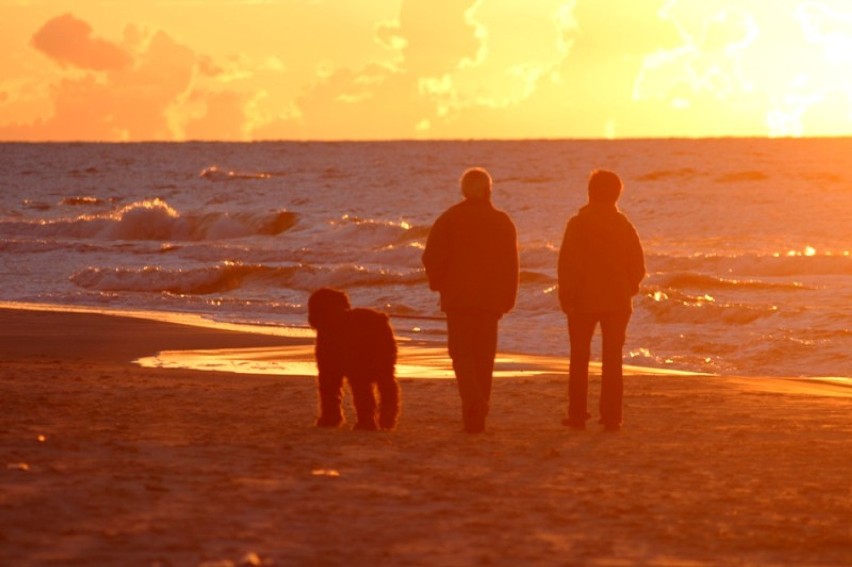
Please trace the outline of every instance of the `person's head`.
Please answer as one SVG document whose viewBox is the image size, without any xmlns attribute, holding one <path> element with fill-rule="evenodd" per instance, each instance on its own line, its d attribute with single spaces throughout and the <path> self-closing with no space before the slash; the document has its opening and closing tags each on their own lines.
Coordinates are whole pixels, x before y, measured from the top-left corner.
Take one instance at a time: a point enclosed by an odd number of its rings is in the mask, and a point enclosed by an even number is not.
<svg viewBox="0 0 852 567">
<path fill-rule="evenodd" d="M 461 189 L 464 196 L 469 199 L 479 199 L 486 200 L 490 199 L 492 187 L 492 180 L 489 174 L 485 169 L 478 167 L 474 167 L 465 171 L 460 180 Z"/>
<path fill-rule="evenodd" d="M 607 204 L 615 204 L 620 196 L 623 186 L 622 182 L 618 175 L 611 171 L 598 169 L 591 172 L 588 183 L 588 192 L 589 202 Z"/>
</svg>

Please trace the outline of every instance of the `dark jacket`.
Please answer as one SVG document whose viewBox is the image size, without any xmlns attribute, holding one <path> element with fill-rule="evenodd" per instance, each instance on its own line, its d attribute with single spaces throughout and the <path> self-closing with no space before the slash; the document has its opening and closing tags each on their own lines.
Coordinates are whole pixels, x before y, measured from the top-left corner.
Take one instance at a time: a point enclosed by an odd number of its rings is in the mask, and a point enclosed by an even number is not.
<svg viewBox="0 0 852 567">
<path fill-rule="evenodd" d="M 451 207 L 436 220 L 430 231 L 422 258 L 431 289 L 441 292 L 441 308 L 444 312 L 457 311 L 487 311 L 503 315 L 513 308 L 517 296 L 519 277 L 519 263 L 516 227 L 507 214 L 497 209 L 487 200 L 469 198 Z"/>
<path fill-rule="evenodd" d="M 644 254 L 635 226 L 612 204 L 590 203 L 582 208 L 567 224 L 558 260 L 558 277 L 560 305 L 565 313 L 578 312 L 633 312 L 632 297 L 638 293 L 640 283 L 645 276 Z"/>
</svg>

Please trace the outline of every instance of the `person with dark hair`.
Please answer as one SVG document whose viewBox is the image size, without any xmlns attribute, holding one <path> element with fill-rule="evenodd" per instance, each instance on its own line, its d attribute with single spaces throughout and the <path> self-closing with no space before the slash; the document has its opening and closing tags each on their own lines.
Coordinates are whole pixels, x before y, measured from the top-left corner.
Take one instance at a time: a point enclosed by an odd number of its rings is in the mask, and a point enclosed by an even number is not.
<svg viewBox="0 0 852 567">
<path fill-rule="evenodd" d="M 618 431 L 623 425 L 623 391 L 622 352 L 626 337 L 626 330 L 633 310 L 632 297 L 638 293 L 640 284 L 646 273 L 643 249 L 635 227 L 616 205 L 624 185 L 618 175 L 608 170 L 594 170 L 588 179 L 588 203 L 568 221 L 558 259 L 558 288 L 561 307 L 568 319 L 570 352 L 568 417 L 562 423 L 574 429 L 584 429 L 590 416 L 587 409 L 588 385 L 588 369 L 592 340 L 596 326 L 600 323 L 602 339 L 602 369 L 600 403 L 600 422 L 607 431 Z"/>
<path fill-rule="evenodd" d="M 469 433 L 483 433 L 490 406 L 494 362 L 497 348 L 499 319 L 513 308 L 518 291 L 519 269 L 517 234 L 514 223 L 506 213 L 495 208 L 491 202 L 492 180 L 487 171 L 481 168 L 471 168 L 464 172 L 460 182 L 464 200 L 446 210 L 435 222 L 430 231 L 422 258 L 431 289 L 440 292 L 441 309 L 447 314 L 448 348 L 460 393 L 464 428 Z"/>
</svg>

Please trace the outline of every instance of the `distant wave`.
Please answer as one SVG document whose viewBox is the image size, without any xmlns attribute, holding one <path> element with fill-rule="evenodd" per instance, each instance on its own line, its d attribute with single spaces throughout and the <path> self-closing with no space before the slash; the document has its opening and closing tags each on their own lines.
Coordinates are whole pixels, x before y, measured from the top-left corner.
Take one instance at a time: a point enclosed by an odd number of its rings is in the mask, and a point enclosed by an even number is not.
<svg viewBox="0 0 852 567">
<path fill-rule="evenodd" d="M 649 254 L 646 258 L 651 271 L 674 273 L 684 272 L 726 274 L 732 274 L 751 277 L 798 277 L 828 275 L 852 275 L 852 257 L 847 254 L 816 254 L 808 255 L 796 252 L 789 252 L 782 254 L 745 254 L 732 256 L 714 255 L 672 256 L 657 254 Z M 726 280 L 719 278 L 723 283 L 727 281 L 737 281 L 737 285 L 742 285 L 743 281 L 738 279 Z M 758 284 L 752 281 L 745 285 Z"/>
<path fill-rule="evenodd" d="M 680 168 L 682 169 L 671 170 L 670 169 L 653 171 L 639 176 L 636 178 L 641 181 L 657 181 L 665 179 L 680 179 L 694 176 L 698 173 L 692 168 Z"/>
<path fill-rule="evenodd" d="M 775 315 L 778 310 L 774 305 L 750 305 L 735 303 L 718 303 L 708 296 L 692 296 L 675 292 L 658 292 L 645 295 L 641 298 L 642 307 L 652 314 L 656 321 L 662 323 L 708 324 L 717 323 L 736 325 L 751 323 L 757 320 Z"/>
<path fill-rule="evenodd" d="M 41 237 L 56 237 L 124 240 L 178 240 L 193 241 L 227 239 L 261 235 L 272 236 L 287 231 L 297 223 L 298 217 L 295 213 L 287 211 L 256 212 L 217 212 L 182 215 L 162 199 L 152 199 L 133 203 L 111 213 L 94 215 L 85 215 L 69 220 L 0 222 L 0 230 L 16 235 L 25 234 Z"/>
<path fill-rule="evenodd" d="M 426 279 L 422 271 L 394 272 L 383 269 L 373 269 L 351 264 L 328 268 L 306 265 L 272 266 L 234 262 L 224 262 L 214 266 L 183 269 L 148 266 L 140 268 L 101 268 L 89 267 L 71 276 L 70 281 L 79 287 L 90 290 L 116 292 L 148 292 L 199 295 L 226 292 L 253 284 L 271 288 L 277 287 L 309 291 L 325 286 L 343 288 L 383 285 L 402 285 L 421 284 Z"/>
<path fill-rule="evenodd" d="M 230 170 L 224 170 L 215 165 L 203 169 L 198 176 L 211 181 L 215 181 L 252 180 L 267 179 L 273 176 L 271 173 L 259 172 L 242 172 Z"/>
<path fill-rule="evenodd" d="M 55 241 L 40 239 L 35 240 L 26 238 L 22 239 L 5 238 L 0 240 L 0 253 L 6 253 L 19 255 L 32 254 L 47 254 L 54 253 L 60 250 L 67 254 L 102 252 L 110 249 L 109 246 L 94 244 L 82 241 L 58 245 Z"/>
<path fill-rule="evenodd" d="M 253 275 L 260 276 L 268 274 L 271 270 L 260 266 L 249 266 L 227 263 L 215 267 L 180 270 L 171 270 L 159 267 L 148 266 L 140 269 L 124 268 L 88 268 L 70 277 L 70 281 L 81 288 L 100 291 L 167 292 L 181 294 L 207 294 L 227 291 L 241 287 L 246 278 Z"/>
<path fill-rule="evenodd" d="M 637 176 L 638 181 L 659 181 L 669 179 L 685 179 L 697 176 L 700 173 L 691 167 L 676 169 L 663 169 L 653 171 Z M 769 174 L 759 171 L 736 171 L 718 175 L 713 179 L 718 183 L 731 183 L 754 182 L 764 181 L 769 178 Z"/>
<path fill-rule="evenodd" d="M 75 196 L 71 197 L 65 197 L 60 201 L 60 205 L 69 206 L 92 206 L 101 204 L 105 201 L 97 197 L 91 196 Z"/>
<path fill-rule="evenodd" d="M 549 176 L 545 176 L 533 175 L 535 176 L 519 177 L 509 177 L 498 180 L 502 183 L 511 183 L 530 184 L 530 185 L 550 183 L 560 181 L 555 178 Z"/>
<path fill-rule="evenodd" d="M 343 264 L 331 267 L 303 266 L 288 280 L 287 285 L 297 289 L 309 291 L 322 287 L 334 287 L 344 289 L 352 287 L 364 287 L 398 285 L 413 285 L 424 284 L 426 280 L 425 271 L 418 269 L 401 272 L 379 267 L 367 267 L 355 264 Z"/>
<path fill-rule="evenodd" d="M 539 272 L 526 270 L 521 270 L 519 279 L 521 283 L 545 283 L 552 284 L 556 282 L 556 279 L 550 275 Z"/>
<path fill-rule="evenodd" d="M 68 171 L 68 175 L 76 177 L 82 177 L 88 175 L 98 174 L 99 172 L 98 168 L 93 166 L 83 169 L 73 169 Z"/>
<path fill-rule="evenodd" d="M 356 216 L 345 215 L 333 223 L 342 228 L 335 238 L 348 242 L 356 242 L 360 245 L 386 246 L 404 243 L 425 238 L 428 234 L 430 227 L 425 225 L 417 226 L 403 221 L 395 222 L 360 218 Z"/>
<path fill-rule="evenodd" d="M 768 179 L 769 175 L 759 171 L 741 171 L 737 172 L 727 173 L 716 177 L 715 180 L 720 183 L 760 182 Z"/>
<path fill-rule="evenodd" d="M 21 203 L 22 207 L 26 209 L 41 211 L 46 211 L 51 209 L 51 205 L 47 203 L 41 201 L 37 201 L 29 199 L 24 199 Z"/>
<path fill-rule="evenodd" d="M 321 171 L 320 176 L 323 179 L 331 180 L 340 179 L 344 179 L 349 177 L 348 173 L 342 169 L 334 166 L 329 166 L 331 167 L 327 167 Z"/>
<path fill-rule="evenodd" d="M 796 282 L 766 282 L 758 280 L 743 280 L 722 278 L 704 274 L 688 272 L 667 274 L 659 278 L 660 285 L 664 287 L 676 288 L 721 289 L 785 289 L 796 290 L 807 289 L 803 284 Z"/>
<path fill-rule="evenodd" d="M 557 267 L 557 263 L 559 251 L 557 247 L 551 244 L 532 244 L 534 245 L 521 246 L 520 253 L 521 266 L 527 269 L 534 269 L 537 271 L 546 270 L 555 273 Z"/>
</svg>

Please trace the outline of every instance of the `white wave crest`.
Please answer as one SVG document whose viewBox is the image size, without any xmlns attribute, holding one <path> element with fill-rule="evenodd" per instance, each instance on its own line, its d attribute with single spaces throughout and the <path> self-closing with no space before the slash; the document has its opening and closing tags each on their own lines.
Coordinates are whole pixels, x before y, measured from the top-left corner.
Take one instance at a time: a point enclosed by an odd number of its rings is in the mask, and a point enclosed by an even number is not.
<svg viewBox="0 0 852 567">
<path fill-rule="evenodd" d="M 57 220 L 33 222 L 24 221 L 3 223 L 2 230 L 17 234 L 26 234 L 39 237 L 80 238 L 111 240 L 199 241 L 228 239 L 255 236 L 273 236 L 291 229 L 299 219 L 295 213 L 287 211 L 247 212 L 213 212 L 197 214 L 182 214 L 163 200 L 156 198 L 134 202 L 111 213 L 81 216 L 70 220 Z"/>
</svg>

